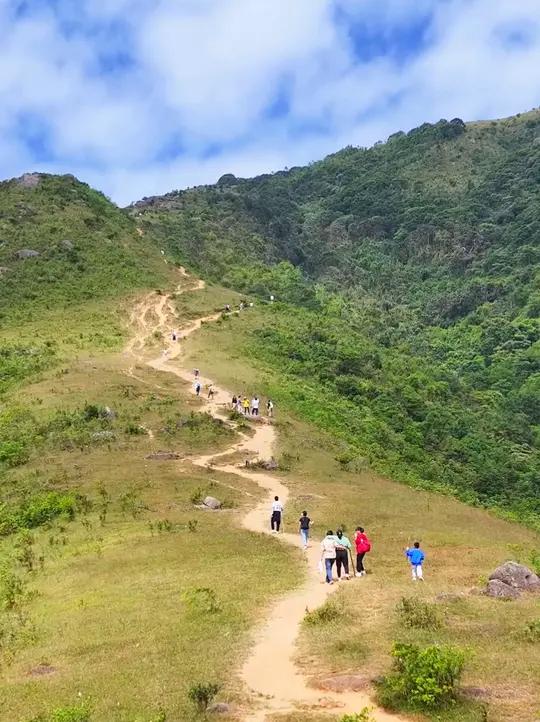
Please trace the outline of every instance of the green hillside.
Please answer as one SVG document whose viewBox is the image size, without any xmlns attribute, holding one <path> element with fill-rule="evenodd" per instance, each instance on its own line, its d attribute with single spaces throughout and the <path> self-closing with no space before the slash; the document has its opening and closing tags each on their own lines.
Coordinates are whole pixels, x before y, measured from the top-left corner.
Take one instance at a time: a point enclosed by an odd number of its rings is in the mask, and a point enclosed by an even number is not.
<svg viewBox="0 0 540 722">
<path fill-rule="evenodd" d="M 309 389 L 309 404 L 296 399 L 306 417 L 340 434 L 348 444 L 343 463 L 360 458 L 383 471 L 415 485 L 442 489 L 474 503 L 497 507 L 537 524 L 540 513 L 540 341 L 540 113 L 536 111 L 508 120 L 467 125 L 458 119 L 425 125 L 368 149 L 349 147 L 313 165 L 246 180 L 226 174 L 217 184 L 140 201 L 132 210 L 144 228 L 151 229 L 171 253 L 205 275 L 264 298 L 273 293 L 282 304 L 274 310 L 274 324 L 254 336 L 253 352 L 279 368 L 289 378 L 288 388 Z"/>
<path fill-rule="evenodd" d="M 68 307 L 84 301 L 112 298 L 133 289 L 141 289 L 163 282 L 165 265 L 156 247 L 146 241 L 138 234 L 134 221 L 103 195 L 71 176 L 52 176 L 41 174 L 28 174 L 20 178 L 0 183 L 0 317 L 2 323 L 32 319 L 43 310 Z"/>
</svg>

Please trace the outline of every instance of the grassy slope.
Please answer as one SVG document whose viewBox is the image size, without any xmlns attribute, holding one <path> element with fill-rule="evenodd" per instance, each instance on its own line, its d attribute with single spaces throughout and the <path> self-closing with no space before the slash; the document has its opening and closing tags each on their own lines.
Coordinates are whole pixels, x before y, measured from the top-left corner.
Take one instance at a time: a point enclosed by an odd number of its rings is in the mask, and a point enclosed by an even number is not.
<svg viewBox="0 0 540 722">
<path fill-rule="evenodd" d="M 465 499 L 510 511 L 531 524 L 539 524 L 540 441 L 538 409 L 540 405 L 540 195 L 540 113 L 536 111 L 512 119 L 464 126 L 458 123 L 427 125 L 369 149 L 347 148 L 311 166 L 250 179 L 226 179 L 216 185 L 172 194 L 136 205 L 137 221 L 157 235 L 171 252 L 205 273 L 239 289 L 309 307 L 324 320 L 294 313 L 293 323 L 274 324 L 269 339 L 278 369 L 288 372 L 291 384 L 304 384 L 307 378 L 363 423 L 351 426 L 352 453 L 365 456 L 395 478 L 423 486 L 443 484 Z M 265 267 L 284 259 L 298 265 Z"/>
<path fill-rule="evenodd" d="M 498 722 L 510 719 L 531 722 L 540 706 L 540 648 L 519 638 L 525 624 L 538 617 L 538 602 L 533 596 L 510 604 L 468 594 L 469 588 L 482 585 L 490 571 L 503 560 L 516 557 L 526 562 L 539 545 L 540 538 L 532 532 L 445 497 L 404 487 L 369 472 L 358 474 L 344 473 L 334 459 L 341 451 L 340 443 L 302 422 L 285 406 L 276 407 L 280 433 L 280 457 L 293 468 L 284 475 L 292 490 L 292 503 L 286 512 L 286 525 L 291 529 L 305 506 L 314 520 L 316 537 L 340 524 L 351 531 L 358 523 L 364 524 L 375 544 L 368 563 L 374 574 L 339 589 L 347 613 L 334 624 L 303 631 L 299 659 L 309 674 L 355 670 L 374 676 L 387 670 L 392 640 L 444 641 L 468 648 L 471 652 L 463 684 L 483 688 L 489 707 L 489 719 Z M 264 395 L 276 389 L 282 380 L 269 365 L 255 364 L 246 345 L 252 342 L 251 330 L 265 325 L 265 311 L 263 307 L 245 312 L 241 318 L 208 327 L 191 341 L 191 363 L 229 388 Z M 442 592 L 464 596 L 438 602 L 446 620 L 444 629 L 435 633 L 402 629 L 394 609 L 401 596 L 411 593 L 432 601 Z M 418 536 L 428 555 L 425 587 L 412 588 L 402 547 Z M 476 705 L 436 719 L 483 720 Z"/>
<path fill-rule="evenodd" d="M 170 276 L 157 247 L 140 236 L 134 221 L 101 194 L 70 176 L 50 176 L 42 175 L 35 187 L 26 187 L 19 179 L 0 183 L 0 265 L 3 269 L 0 280 L 0 319 L 3 324 L 18 324 L 40 316 L 44 311 L 71 308 L 82 302 L 113 299 L 132 290 L 167 283 Z M 25 248 L 40 253 L 37 257 L 21 259 L 16 254 Z M 76 316 L 72 316 L 72 323 L 76 325 Z"/>
<path fill-rule="evenodd" d="M 18 392 L 18 403 L 46 420 L 56 409 L 73 410 L 88 402 L 112 406 L 119 414 L 112 426 L 118 438 L 109 445 L 87 445 L 82 449 L 64 450 L 50 443 L 34 453 L 28 464 L 7 472 L 1 494 L 8 503 L 47 490 L 76 490 L 92 500 L 95 508 L 70 523 L 61 520 L 33 533 L 35 557 L 44 556 L 43 568 L 27 574 L 18 564 L 17 571 L 34 594 L 21 607 L 29 622 L 3 651 L 0 675 L 1 720 L 22 722 L 54 708 L 78 704 L 80 694 L 91 703 L 93 722 L 152 722 L 162 709 L 169 719 L 190 720 L 194 715 L 186 696 L 188 686 L 195 681 L 221 681 L 225 698 L 241 699 L 232 671 L 245 648 L 246 634 L 262 604 L 291 585 L 297 575 L 289 560 L 292 554 L 272 539 L 261 539 L 237 528 L 237 518 L 246 502 L 254 503 L 241 479 L 228 479 L 185 467 L 181 474 L 175 462 L 150 462 L 143 458 L 152 448 L 173 448 L 182 455 L 216 449 L 230 441 L 229 435 L 206 425 L 195 429 L 183 428 L 172 436 L 158 432 L 170 418 L 186 418 L 199 402 L 186 398 L 183 384 L 140 367 L 135 370 L 138 380 L 123 374 L 129 360 L 106 351 L 90 350 L 91 332 L 83 326 L 85 345 L 76 358 L 65 346 L 62 373 L 50 370 Z M 196 511 L 189 499 L 199 488 L 227 500 L 233 508 L 218 515 Z M 215 591 L 221 610 L 211 615 L 203 608 L 190 608 L 181 595 L 199 586 Z M 222 304 L 223 293 L 211 289 L 184 301 L 186 319 Z M 122 432 L 128 421 L 156 430 L 156 441 Z M 6 564 L 16 553 L 16 538 L 0 539 L 0 555 Z M 50 664 L 56 671 L 40 678 L 29 673 L 40 664 Z M 167 519 L 173 531 L 158 531 L 157 523 Z M 108 510 L 104 524 L 99 519 L 105 499 Z M 189 521 L 197 521 L 196 532 L 188 531 Z"/>
</svg>

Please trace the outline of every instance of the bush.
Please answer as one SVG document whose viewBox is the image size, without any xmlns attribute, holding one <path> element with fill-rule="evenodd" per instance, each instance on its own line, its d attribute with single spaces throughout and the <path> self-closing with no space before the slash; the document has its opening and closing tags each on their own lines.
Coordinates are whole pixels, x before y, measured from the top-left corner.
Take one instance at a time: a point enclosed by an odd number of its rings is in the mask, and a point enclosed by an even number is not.
<svg viewBox="0 0 540 722">
<path fill-rule="evenodd" d="M 317 626 L 327 624 L 336 621 L 344 616 L 345 612 L 342 605 L 331 599 L 330 599 L 315 610 L 307 612 L 304 618 L 304 623 L 309 626 Z"/>
<path fill-rule="evenodd" d="M 86 705 L 81 706 L 65 707 L 55 709 L 50 716 L 47 722 L 90 722 L 90 711 Z"/>
<path fill-rule="evenodd" d="M 208 707 L 221 688 L 219 684 L 215 683 L 201 682 L 192 685 L 188 691 L 188 696 L 190 700 L 200 712 L 204 712 Z"/>
<path fill-rule="evenodd" d="M 347 714 L 341 717 L 340 722 L 374 722 L 374 719 L 371 713 L 372 709 L 365 706 L 359 713 Z"/>
<path fill-rule="evenodd" d="M 401 622 L 405 627 L 418 629 L 433 630 L 439 629 L 442 625 L 441 615 L 439 609 L 433 604 L 421 600 L 415 597 L 402 597 L 397 606 L 397 610 Z"/>
<path fill-rule="evenodd" d="M 198 587 L 187 590 L 183 595 L 182 600 L 193 610 L 213 614 L 221 611 L 221 606 L 214 590 L 204 587 Z"/>
<path fill-rule="evenodd" d="M 524 629 L 522 632 L 521 637 L 525 640 L 532 643 L 540 643 L 540 619 L 536 619 L 526 624 Z"/>
<path fill-rule="evenodd" d="M 379 682 L 379 700 L 383 706 L 393 709 L 401 708 L 427 711 L 444 707 L 455 701 L 456 685 L 461 675 L 465 660 L 465 653 L 455 647 L 432 645 L 420 649 L 417 645 L 396 643 L 392 652 L 395 661 L 393 671 Z"/>
</svg>

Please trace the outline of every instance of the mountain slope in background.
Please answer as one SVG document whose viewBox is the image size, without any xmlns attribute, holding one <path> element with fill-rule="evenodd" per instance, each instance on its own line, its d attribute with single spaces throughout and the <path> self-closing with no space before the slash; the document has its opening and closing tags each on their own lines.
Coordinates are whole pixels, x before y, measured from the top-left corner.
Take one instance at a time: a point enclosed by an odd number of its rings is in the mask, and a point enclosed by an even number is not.
<svg viewBox="0 0 540 722">
<path fill-rule="evenodd" d="M 33 318 L 43 309 L 67 307 L 89 299 L 110 298 L 133 289 L 139 289 L 158 284 L 166 279 L 165 265 L 157 247 L 142 238 L 133 219 L 98 192 L 71 176 L 53 176 L 42 174 L 28 174 L 20 178 L 0 183 L 0 318 L 3 323 Z"/>
<path fill-rule="evenodd" d="M 268 363 L 278 365 L 295 389 L 308 383 L 310 400 L 302 409 L 309 418 L 339 433 L 348 444 L 343 463 L 365 458 L 379 469 L 416 485 L 446 489 L 471 502 L 494 505 L 537 523 L 540 513 L 540 323 L 540 113 L 535 111 L 511 119 L 466 125 L 459 119 L 424 125 L 406 134 L 399 133 L 370 149 L 347 148 L 313 165 L 245 180 L 226 174 L 217 184 L 139 201 L 129 211 L 174 254 L 199 272 L 238 289 L 268 297 L 271 292 L 289 307 L 274 310 L 271 323 L 253 349 Z"/>
</svg>

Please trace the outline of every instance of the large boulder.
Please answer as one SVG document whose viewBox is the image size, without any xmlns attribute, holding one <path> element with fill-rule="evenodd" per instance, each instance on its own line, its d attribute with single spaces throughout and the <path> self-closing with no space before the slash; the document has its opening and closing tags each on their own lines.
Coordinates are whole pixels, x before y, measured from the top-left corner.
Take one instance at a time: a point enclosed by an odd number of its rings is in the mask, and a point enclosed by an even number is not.
<svg viewBox="0 0 540 722">
<path fill-rule="evenodd" d="M 26 173 L 19 177 L 20 178 L 15 179 L 18 185 L 27 188 L 34 188 L 40 183 L 41 179 L 41 173 Z"/>
<path fill-rule="evenodd" d="M 22 260 L 35 257 L 37 257 L 41 254 L 39 252 L 31 249 L 20 249 L 20 250 L 16 252 L 16 254 L 17 258 Z"/>
<path fill-rule="evenodd" d="M 540 578 L 530 569 L 524 565 L 509 560 L 494 570 L 488 580 L 497 580 L 515 589 L 530 591 L 540 591 Z"/>
<path fill-rule="evenodd" d="M 490 597 L 509 600 L 518 598 L 521 594 L 520 590 L 498 579 L 493 579 L 488 582 L 485 594 Z"/>
<path fill-rule="evenodd" d="M 221 507 L 221 503 L 219 500 L 214 497 L 210 496 L 206 496 L 203 501 L 203 505 L 208 508 L 214 510 L 220 509 Z"/>
</svg>

